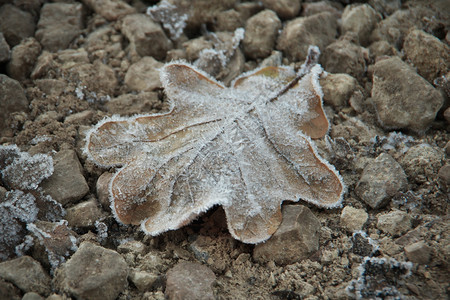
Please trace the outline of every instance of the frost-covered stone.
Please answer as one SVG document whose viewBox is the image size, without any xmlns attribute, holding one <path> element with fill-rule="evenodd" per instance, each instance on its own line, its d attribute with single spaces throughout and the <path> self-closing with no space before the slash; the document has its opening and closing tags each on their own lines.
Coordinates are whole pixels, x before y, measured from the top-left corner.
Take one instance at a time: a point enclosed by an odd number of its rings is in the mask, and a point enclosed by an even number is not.
<svg viewBox="0 0 450 300">
<path fill-rule="evenodd" d="M 156 5 L 149 7 L 148 8 L 146 13 L 156 22 L 160 22 L 163 27 L 170 33 L 170 37 L 174 40 L 178 40 L 183 33 L 183 31 L 187 24 L 186 22 L 189 17 L 188 12 L 182 8 L 166 0 L 162 0 Z"/>
<path fill-rule="evenodd" d="M 283 221 L 278 229 L 271 238 L 264 243 L 257 244 L 253 252 L 253 258 L 260 263 L 271 261 L 281 265 L 291 264 L 306 259 L 319 249 L 319 233 L 321 225 L 319 220 L 315 216 L 306 206 L 298 205 L 284 205 L 282 209 Z"/>
<path fill-rule="evenodd" d="M 39 43 L 33 38 L 28 38 L 21 41 L 21 43 L 17 45 L 12 49 L 11 54 L 11 58 L 7 66 L 7 72 L 10 77 L 20 81 L 26 79 L 30 74 L 34 67 L 36 61 L 41 52 L 41 47 Z"/>
<path fill-rule="evenodd" d="M 301 6 L 301 0 L 262 0 L 263 4 L 266 8 L 271 10 L 277 13 L 278 16 L 282 19 L 291 19 L 297 16 L 300 10 Z"/>
<path fill-rule="evenodd" d="M 350 97 L 356 92 L 361 89 L 356 79 L 348 74 L 328 74 L 319 80 L 322 87 L 324 95 L 323 98 L 324 103 L 331 105 L 336 108 L 339 108 L 344 106 L 348 106 Z"/>
<path fill-rule="evenodd" d="M 383 153 L 366 166 L 358 183 L 355 189 L 355 191 L 361 200 L 374 209 L 379 208 L 387 204 L 390 199 L 400 191 L 406 188 L 408 181 L 405 173 L 401 166 L 388 154 Z"/>
<path fill-rule="evenodd" d="M 22 111 L 26 112 L 28 109 L 28 101 L 25 95 L 25 92 L 21 86 L 19 82 L 3 74 L 0 74 L 0 132 L 3 132 L 7 129 L 8 119 L 14 112 L 18 112 Z"/>
<path fill-rule="evenodd" d="M 78 203 L 75 205 L 67 209 L 67 214 L 66 218 L 68 222 L 70 227 L 77 227 L 86 228 L 93 227 L 96 221 L 102 219 L 106 217 L 106 212 L 102 210 L 99 206 L 99 204 L 95 198 L 91 198 L 90 200 Z"/>
<path fill-rule="evenodd" d="M 282 51 L 287 58 L 294 61 L 303 60 L 306 56 L 309 45 L 315 45 L 319 47 L 319 49 L 323 49 L 335 40 L 337 33 L 337 18 L 331 13 L 326 12 L 306 17 L 302 17 L 289 21 L 281 33 L 277 41 L 277 49 Z"/>
<path fill-rule="evenodd" d="M 53 52 L 63 49 L 66 49 L 72 41 L 80 34 L 83 27 L 83 6 L 79 3 L 45 3 L 40 12 L 40 18 L 37 27 L 36 38 L 42 45 L 44 49 Z"/>
<path fill-rule="evenodd" d="M 368 220 L 368 216 L 367 212 L 363 209 L 357 209 L 350 206 L 345 206 L 341 213 L 340 217 L 340 221 L 342 226 L 349 231 L 353 231 L 352 232 L 361 230 L 364 225 L 367 221 Z"/>
<path fill-rule="evenodd" d="M 373 78 L 372 97 L 377 113 L 378 118 L 383 127 L 390 129 L 409 129 L 416 132 L 423 132 L 428 128 L 435 118 L 444 101 L 443 96 L 431 85 L 398 57 L 391 58 L 379 61 L 374 65 L 373 72 Z"/>
<path fill-rule="evenodd" d="M 159 76 L 159 70 L 163 65 L 163 63 L 159 62 L 152 57 L 146 56 L 137 62 L 131 65 L 128 70 L 125 76 L 125 83 L 129 88 L 130 90 L 139 91 L 149 91 L 154 90 L 161 87 L 161 82 Z"/>
<path fill-rule="evenodd" d="M 398 210 L 394 210 L 387 213 L 378 215 L 377 228 L 381 230 L 394 236 L 399 236 L 411 229 L 411 222 L 412 218 L 409 214 L 403 211 Z"/>
<path fill-rule="evenodd" d="M 267 57 L 271 52 L 273 50 L 278 32 L 281 27 L 281 22 L 273 11 L 269 10 L 264 10 L 247 20 L 243 42 L 244 54 L 253 59 Z"/>
<path fill-rule="evenodd" d="M 11 282 L 25 293 L 28 292 L 36 292 L 42 295 L 47 296 L 51 291 L 51 280 L 49 275 L 45 271 L 39 263 L 29 256 L 22 256 L 22 257 L 0 263 L 0 278 L 5 280 Z"/>
<path fill-rule="evenodd" d="M 15 6 L 11 4 L 5 4 L 0 7 L 0 30 L 3 34 L 10 47 L 13 47 L 20 43 L 22 39 L 33 36 L 35 31 L 35 24 L 33 16 L 28 12 L 22 10 Z"/>
<path fill-rule="evenodd" d="M 0 63 L 2 63 L 8 61 L 10 58 L 11 52 L 10 47 L 6 41 L 6 40 L 3 33 L 1 31 L 0 34 Z"/>
<path fill-rule="evenodd" d="M 344 34 L 349 31 L 355 32 L 359 39 L 360 44 L 364 46 L 368 45 L 370 41 L 370 34 L 379 20 L 381 18 L 374 9 L 370 5 L 366 4 L 354 4 L 346 6 L 342 15 L 342 25 L 341 23 L 342 33 Z"/>
<path fill-rule="evenodd" d="M 216 278 L 215 274 L 206 266 L 198 263 L 181 261 L 166 273 L 167 282 L 166 283 L 165 295 L 169 300 L 186 299 L 215 299 L 212 288 L 212 284 L 215 282 Z"/>
<path fill-rule="evenodd" d="M 407 245 L 404 249 L 405 253 L 409 260 L 415 263 L 422 264 L 428 264 L 430 261 L 433 249 L 427 245 L 424 241 L 420 241 Z"/>
<path fill-rule="evenodd" d="M 89 242 L 84 242 L 70 259 L 56 271 L 54 282 L 55 286 L 60 290 L 78 299 L 107 300 L 114 300 L 127 286 L 128 267 L 121 255 L 114 251 L 93 244 Z"/>
<path fill-rule="evenodd" d="M 434 147 L 428 144 L 420 144 L 410 148 L 402 159 L 401 163 L 409 179 L 413 182 L 419 183 L 423 183 L 427 181 L 427 180 L 431 181 L 435 179 L 437 174 L 443 163 L 444 158 L 444 154 L 441 150 Z"/>
</svg>

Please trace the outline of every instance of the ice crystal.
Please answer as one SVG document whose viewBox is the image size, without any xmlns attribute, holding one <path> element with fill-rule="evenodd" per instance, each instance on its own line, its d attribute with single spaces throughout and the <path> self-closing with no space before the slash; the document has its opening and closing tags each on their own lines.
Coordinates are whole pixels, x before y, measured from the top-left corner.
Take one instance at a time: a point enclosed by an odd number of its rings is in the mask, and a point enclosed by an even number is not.
<svg viewBox="0 0 450 300">
<path fill-rule="evenodd" d="M 317 64 L 319 52 L 318 47 L 310 47 L 310 51 L 306 62 L 298 72 L 288 67 L 269 67 L 241 75 L 228 88 L 192 66 L 181 62 L 168 63 L 161 69 L 161 81 L 171 104 L 170 112 L 126 118 L 114 116 L 103 120 L 88 132 L 85 153 L 98 165 L 107 167 L 116 166 L 120 167 L 111 180 L 109 189 L 112 209 L 117 220 L 126 224 L 139 224 L 146 233 L 154 235 L 183 226 L 213 206 L 220 205 L 224 208 L 230 233 L 237 239 L 247 243 L 259 243 L 269 238 L 281 224 L 281 203 L 286 200 L 297 201 L 301 199 L 326 208 L 339 206 L 344 190 L 342 179 L 335 169 L 318 155 L 311 138 L 321 138 L 328 132 L 328 122 L 322 108 L 322 94 L 318 79 L 324 70 Z"/>
<path fill-rule="evenodd" d="M 182 35 L 183 31 L 187 24 L 186 22 L 188 19 L 188 13 L 183 10 L 182 8 L 178 8 L 176 5 L 172 4 L 166 0 L 163 0 L 156 5 L 155 5 L 148 8 L 146 13 L 154 20 L 160 22 L 165 29 L 168 30 L 172 39 L 176 40 Z"/>
</svg>

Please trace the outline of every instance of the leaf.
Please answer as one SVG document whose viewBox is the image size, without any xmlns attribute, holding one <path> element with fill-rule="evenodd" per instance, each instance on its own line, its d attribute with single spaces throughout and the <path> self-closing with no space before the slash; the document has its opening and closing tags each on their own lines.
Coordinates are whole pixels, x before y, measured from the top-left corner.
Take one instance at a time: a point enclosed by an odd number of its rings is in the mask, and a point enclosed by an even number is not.
<svg viewBox="0 0 450 300">
<path fill-rule="evenodd" d="M 109 185 L 113 211 L 118 221 L 127 224 L 139 224 L 146 233 L 156 235 L 166 231 L 180 228 L 213 206 L 220 205 L 225 209 L 230 233 L 236 238 L 246 243 L 259 243 L 269 238 L 277 229 L 281 221 L 281 203 L 286 200 L 297 201 L 301 199 L 323 207 L 334 207 L 340 204 L 344 189 L 343 181 L 336 170 L 319 156 L 311 139 L 324 136 L 328 129 L 328 123 L 322 108 L 322 94 L 318 81 L 322 68 L 317 64 L 318 48 L 311 47 L 310 55 L 298 73 L 288 67 L 271 67 L 244 74 L 228 88 L 188 64 L 178 62 L 166 64 L 161 73 L 161 80 L 171 104 L 171 110 L 167 113 L 123 118 L 115 116 L 104 120 L 91 129 L 87 135 L 86 152 L 91 160 L 104 167 L 120 166 Z"/>
</svg>

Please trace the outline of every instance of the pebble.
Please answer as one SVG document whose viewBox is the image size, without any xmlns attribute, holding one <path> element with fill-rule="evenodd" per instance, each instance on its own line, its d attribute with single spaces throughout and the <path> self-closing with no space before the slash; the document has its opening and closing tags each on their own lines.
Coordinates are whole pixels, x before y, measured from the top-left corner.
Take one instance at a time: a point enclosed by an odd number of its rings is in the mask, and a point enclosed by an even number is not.
<svg viewBox="0 0 450 300">
<path fill-rule="evenodd" d="M 83 7 L 81 3 L 45 3 L 40 12 L 40 16 L 35 37 L 42 45 L 44 49 L 52 52 L 56 52 L 59 50 L 66 49 L 73 40 L 80 35 L 83 28 Z"/>
<path fill-rule="evenodd" d="M 1 31 L 0 34 L 0 63 L 2 63 L 7 61 L 10 59 L 11 53 L 10 47 L 6 41 L 6 40 L 3 33 Z"/>
<path fill-rule="evenodd" d="M 409 33 L 405 38 L 403 45 L 403 49 L 408 60 L 411 61 L 416 68 L 419 74 L 430 82 L 433 82 L 434 79 L 443 75 L 450 69 L 450 47 L 434 36 L 423 31 L 417 29 L 409 32 Z"/>
<path fill-rule="evenodd" d="M 270 55 L 275 44 L 278 33 L 282 26 L 281 22 L 275 13 L 270 10 L 265 10 L 255 15 L 248 20 L 245 27 L 245 35 L 243 41 L 244 54 L 251 59 L 264 58 Z"/>
<path fill-rule="evenodd" d="M 125 83 L 130 90 L 139 91 L 151 91 L 156 89 L 161 88 L 160 76 L 159 75 L 159 70 L 164 64 L 156 60 L 152 57 L 146 56 L 130 66 L 125 76 Z"/>
<path fill-rule="evenodd" d="M 264 7 L 273 11 L 282 19 L 290 19 L 295 18 L 298 14 L 300 10 L 301 6 L 301 0 L 262 0 Z"/>
<path fill-rule="evenodd" d="M 90 110 L 86 110 L 78 113 L 71 114 L 67 116 L 64 120 L 64 124 L 85 125 L 91 125 L 90 121 L 93 117 L 94 115 L 94 111 Z"/>
<path fill-rule="evenodd" d="M 377 12 L 368 4 L 353 4 L 345 7 L 342 17 L 341 30 L 343 34 L 350 31 L 355 32 L 359 39 L 360 44 L 363 46 L 367 46 L 370 42 L 370 34 L 375 27 L 377 23 L 381 18 Z"/>
<path fill-rule="evenodd" d="M 401 166 L 388 154 L 382 153 L 373 161 L 367 164 L 363 171 L 362 175 L 355 189 L 355 191 L 359 198 L 372 208 L 375 209 L 380 208 L 386 205 L 392 197 L 400 191 L 405 189 L 408 183 L 406 175 Z"/>
<path fill-rule="evenodd" d="M 118 81 L 114 71 L 111 67 L 103 63 L 99 60 L 95 60 L 93 64 L 89 63 L 80 63 L 71 68 L 70 67 L 70 72 L 80 80 L 79 85 L 82 89 L 82 96 L 77 96 L 81 99 L 84 99 L 92 102 L 101 101 L 102 97 L 108 97 L 113 94 L 115 89 L 118 85 Z"/>
<path fill-rule="evenodd" d="M 131 253 L 135 254 L 136 255 L 144 255 L 146 251 L 146 245 L 143 243 L 139 241 L 133 241 L 135 240 L 131 241 L 128 241 L 119 245 L 117 248 L 117 251 L 122 254 Z"/>
<path fill-rule="evenodd" d="M 353 253 L 360 256 L 367 257 L 373 256 L 378 249 L 378 247 L 371 238 L 366 235 L 365 233 L 361 232 L 356 232 L 358 233 L 354 233 L 351 239 L 352 243 L 352 247 L 351 249 L 352 253 Z"/>
<path fill-rule="evenodd" d="M 23 256 L 18 258 L 0 263 L 0 278 L 1 278 L 12 283 L 25 293 L 30 292 L 36 292 L 42 295 L 48 295 L 51 291 L 51 280 L 49 276 L 38 262 L 29 256 Z"/>
<path fill-rule="evenodd" d="M 445 165 L 439 169 L 438 175 L 438 179 L 444 190 L 448 190 L 450 187 L 450 164 L 447 164 Z"/>
<path fill-rule="evenodd" d="M 281 50 L 287 58 L 293 61 L 303 61 L 306 57 L 309 45 L 317 45 L 322 51 L 327 46 L 334 41 L 337 34 L 337 18 L 332 13 L 326 12 L 321 13 L 306 17 L 300 17 L 288 22 L 282 31 L 277 41 L 277 50 Z"/>
<path fill-rule="evenodd" d="M 172 43 L 168 38 L 159 24 L 155 22 L 148 16 L 144 14 L 132 14 L 123 18 L 121 25 L 121 30 L 130 42 L 139 56 L 143 57 L 146 56 L 151 56 L 158 60 L 162 60 L 166 57 L 166 52 L 173 47 Z"/>
<path fill-rule="evenodd" d="M 442 107 L 444 100 L 440 92 L 415 72 L 412 68 L 397 57 L 381 60 L 374 65 L 373 72 L 372 98 L 375 105 L 378 118 L 383 127 L 387 129 L 409 129 L 415 132 L 424 132 L 431 124 L 434 120 L 438 111 Z"/>
<path fill-rule="evenodd" d="M 79 299 L 102 300 L 114 300 L 127 286 L 128 267 L 122 256 L 115 251 L 98 246 L 88 242 L 84 242 L 70 259 L 56 271 L 54 282 L 55 286 L 61 291 L 69 294 L 75 298 Z"/>
<path fill-rule="evenodd" d="M 153 289 L 160 283 L 161 279 L 158 275 L 143 271 L 139 271 L 133 270 L 130 273 L 129 278 L 132 283 L 136 286 L 138 290 L 142 292 L 154 290 Z"/>
<path fill-rule="evenodd" d="M 19 81 L 22 81 L 29 77 L 39 56 L 41 52 L 41 46 L 37 40 L 31 37 L 31 38 L 22 39 L 21 43 L 12 48 L 10 60 L 7 66 L 7 72 L 10 77 L 15 79 Z"/>
<path fill-rule="evenodd" d="M 38 294 L 38 293 L 33 292 L 29 292 L 25 294 L 22 298 L 22 300 L 42 300 L 45 299 Z"/>
<path fill-rule="evenodd" d="M 329 12 L 333 14 L 338 18 L 340 18 L 342 14 L 340 10 L 342 10 L 342 6 L 339 3 L 327 1 L 320 1 L 316 2 L 307 2 L 302 4 L 302 8 L 301 13 L 302 16 L 309 16 L 323 12 Z"/>
<path fill-rule="evenodd" d="M 441 149 L 435 148 L 428 144 L 420 144 L 410 148 L 405 154 L 401 161 L 401 163 L 409 179 L 413 182 L 422 183 L 436 179 L 436 175 L 442 166 L 444 158 L 444 154 Z"/>
<path fill-rule="evenodd" d="M 322 88 L 323 94 L 323 99 L 324 103 L 332 106 L 338 108 L 348 106 L 350 97 L 356 92 L 361 89 L 356 79 L 348 74 L 333 74 L 329 73 L 327 76 L 320 79 L 320 84 Z"/>
<path fill-rule="evenodd" d="M 209 299 L 215 299 L 212 288 L 212 284 L 215 282 L 216 278 L 215 274 L 206 266 L 199 263 L 183 261 L 181 261 L 171 269 L 167 271 L 166 276 L 167 279 L 166 284 L 165 295 L 169 300 L 194 299 L 200 299 L 204 300 Z"/>
<path fill-rule="evenodd" d="M 424 241 L 419 241 L 414 243 L 407 245 L 404 249 L 406 255 L 409 260 L 415 263 L 422 264 L 428 264 L 430 261 L 432 252 L 432 248 L 427 245 Z"/>
<path fill-rule="evenodd" d="M 35 24 L 33 16 L 29 13 L 20 9 L 13 5 L 9 4 L 5 4 L 0 7 L 0 32 L 2 32 L 6 40 L 10 47 L 14 47 L 20 43 L 22 39 L 34 36 L 35 32 Z"/>
<path fill-rule="evenodd" d="M 55 200 L 64 205 L 71 203 L 75 203 L 82 198 L 89 192 L 89 188 L 85 179 L 82 173 L 82 167 L 74 150 L 61 150 L 60 152 L 56 153 L 53 159 L 54 161 L 54 173 L 47 179 L 42 182 L 41 186 L 46 194 L 48 194 Z"/>
<path fill-rule="evenodd" d="M 280 265 L 288 265 L 308 258 L 319 249 L 319 233 L 321 225 L 320 222 L 312 212 L 306 206 L 298 205 L 283 205 L 282 210 L 283 219 L 280 226 L 270 239 L 265 242 L 256 245 L 253 252 L 253 258 L 257 261 L 261 263 L 272 261 Z"/>
<path fill-rule="evenodd" d="M 69 226 L 74 227 L 85 228 L 89 228 L 93 227 L 96 221 L 104 219 L 107 215 L 106 212 L 101 209 L 98 202 L 95 198 L 91 198 L 90 200 L 79 203 L 67 209 L 66 219 L 68 222 Z"/>
<path fill-rule="evenodd" d="M 225 31 L 234 32 L 236 29 L 244 26 L 244 23 L 242 19 L 242 14 L 238 12 L 234 9 L 230 9 L 230 10 L 223 11 L 217 14 L 215 23 L 213 25 L 215 33 L 216 32 Z"/>
<path fill-rule="evenodd" d="M 22 299 L 21 294 L 22 294 L 20 290 L 15 286 L 12 283 L 4 281 L 5 280 L 0 279 L 0 295 L 6 300 L 20 300 Z"/>
<path fill-rule="evenodd" d="M 15 112 L 27 112 L 29 104 L 25 94 L 25 92 L 19 82 L 3 74 L 0 74 L 0 134 L 5 130 L 8 123 L 8 118 Z"/>
<path fill-rule="evenodd" d="M 354 208 L 350 206 L 345 206 L 341 213 L 340 218 L 340 222 L 342 227 L 351 232 L 362 230 L 363 226 L 367 222 L 368 218 L 368 214 L 367 213 L 364 209 L 360 209 Z"/>
<path fill-rule="evenodd" d="M 399 236 L 411 229 L 411 216 L 407 213 L 403 211 L 397 210 L 392 210 L 392 211 L 378 215 L 377 228 L 393 236 Z"/>
<path fill-rule="evenodd" d="M 398 55 L 398 51 L 397 50 L 394 46 L 383 40 L 384 41 L 377 41 L 373 43 L 369 46 L 369 52 L 371 57 L 375 60 L 376 62 L 378 57 L 387 56 L 394 56 Z"/>
<path fill-rule="evenodd" d="M 82 2 L 104 18 L 109 21 L 114 21 L 124 16 L 135 13 L 136 9 L 125 2 L 120 0 L 82 0 Z"/>
</svg>

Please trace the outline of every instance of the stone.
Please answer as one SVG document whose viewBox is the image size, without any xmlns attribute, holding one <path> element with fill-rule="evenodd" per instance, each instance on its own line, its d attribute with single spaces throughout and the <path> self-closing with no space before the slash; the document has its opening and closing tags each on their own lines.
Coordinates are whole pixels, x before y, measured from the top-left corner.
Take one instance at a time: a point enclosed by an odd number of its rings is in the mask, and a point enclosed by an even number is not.
<svg viewBox="0 0 450 300">
<path fill-rule="evenodd" d="M 398 53 L 397 49 L 386 41 L 382 40 L 383 41 L 377 41 L 373 43 L 369 46 L 369 52 L 371 57 L 376 61 L 376 57 L 377 58 L 381 56 L 394 56 L 398 55 Z"/>
<path fill-rule="evenodd" d="M 403 211 L 397 210 L 392 210 L 390 212 L 378 215 L 377 228 L 393 236 L 399 236 L 411 229 L 411 216 L 407 213 Z"/>
<path fill-rule="evenodd" d="M 4 297 L 1 299 L 10 300 L 20 300 L 22 299 L 21 294 L 22 294 L 20 290 L 15 286 L 11 283 L 0 279 L 0 293 L 1 297 Z"/>
<path fill-rule="evenodd" d="M 91 198 L 90 200 L 79 203 L 67 209 L 66 219 L 70 227 L 88 228 L 93 227 L 96 221 L 106 218 L 106 212 L 101 209 L 98 204 L 99 204 L 95 198 Z"/>
<path fill-rule="evenodd" d="M 450 156 L 450 141 L 448 142 L 447 143 L 445 147 L 445 152 L 447 156 Z"/>
<path fill-rule="evenodd" d="M 351 252 L 357 255 L 364 257 L 369 257 L 373 256 L 378 249 L 378 247 L 373 240 L 369 237 L 363 232 L 355 232 L 352 236 L 351 240 L 352 244 Z"/>
<path fill-rule="evenodd" d="M 397 10 L 401 9 L 402 1 L 400 0 L 369 0 L 368 3 L 371 7 L 373 7 L 376 11 L 384 16 L 388 16 L 392 14 Z"/>
<path fill-rule="evenodd" d="M 143 57 L 146 56 L 151 56 L 158 60 L 164 60 L 167 51 L 174 47 L 159 24 L 155 22 L 148 16 L 144 14 L 132 14 L 123 18 L 121 25 L 121 30 L 130 42 L 139 56 Z"/>
<path fill-rule="evenodd" d="M 278 16 L 282 19 L 290 19 L 295 18 L 298 14 L 300 10 L 301 6 L 301 0 L 262 0 L 264 7 L 273 11 L 277 13 Z"/>
<path fill-rule="evenodd" d="M 437 90 L 423 78 L 416 73 L 412 68 L 397 57 L 381 60 L 374 65 L 373 74 L 372 98 L 375 105 L 378 118 L 383 127 L 387 129 L 408 129 L 420 133 L 425 131 L 431 124 L 435 118 L 437 113 L 442 106 L 444 101 L 442 94 Z"/>
<path fill-rule="evenodd" d="M 15 79 L 19 81 L 22 81 L 29 77 L 39 56 L 41 52 L 41 45 L 35 39 L 31 37 L 22 40 L 20 44 L 16 45 L 11 51 L 11 57 L 9 62 L 7 65 L 7 72 L 10 77 Z"/>
<path fill-rule="evenodd" d="M 81 96 L 77 97 L 85 98 L 87 101 L 94 102 L 108 100 L 110 95 L 112 95 L 118 83 L 114 70 L 109 66 L 96 59 L 93 64 L 89 63 L 78 63 L 74 66 L 70 68 L 70 73 L 74 75 L 80 81 L 79 86 L 83 87 L 83 89 L 86 89 L 86 93 L 81 89 Z"/>
<path fill-rule="evenodd" d="M 2 63 L 7 61 L 10 59 L 11 53 L 10 47 L 6 41 L 6 40 L 2 32 L 0 32 L 0 63 Z"/>
<path fill-rule="evenodd" d="M 144 271 L 142 271 L 132 270 L 130 273 L 129 278 L 131 282 L 135 285 L 138 290 L 142 292 L 149 291 L 153 290 L 160 282 L 160 276 L 159 276 L 155 274 Z"/>
<path fill-rule="evenodd" d="M 405 38 L 403 45 L 403 49 L 408 60 L 417 68 L 417 72 L 431 83 L 432 83 L 435 78 L 445 75 L 450 68 L 450 47 L 446 44 L 442 42 L 436 37 L 421 30 L 416 29 L 409 32 L 409 33 Z"/>
<path fill-rule="evenodd" d="M 64 120 L 64 124 L 85 125 L 90 125 L 90 121 L 93 116 L 94 116 L 94 112 L 91 110 L 87 110 L 76 113 L 67 116 Z"/>
<path fill-rule="evenodd" d="M 338 3 L 329 1 L 319 1 L 317 2 L 313 2 L 309 3 L 309 2 L 302 3 L 301 16 L 309 16 L 320 13 L 325 12 L 329 12 L 335 15 L 336 17 L 340 18 L 342 14 L 341 11 L 343 6 Z"/>
<path fill-rule="evenodd" d="M 281 26 L 281 22 L 275 13 L 270 10 L 265 10 L 248 19 L 245 28 L 245 33 L 243 43 L 244 54 L 251 59 L 264 58 L 270 55 L 275 45 L 276 39 Z"/>
<path fill-rule="evenodd" d="M 316 217 L 306 206 L 298 205 L 283 205 L 282 210 L 283 219 L 280 226 L 270 239 L 265 242 L 256 245 L 253 252 L 253 257 L 257 262 L 262 263 L 272 261 L 280 265 L 288 265 L 308 258 L 319 249 L 319 233 L 321 225 L 319 220 Z"/>
<path fill-rule="evenodd" d="M 166 272 L 166 284 L 165 295 L 169 300 L 194 299 L 215 299 L 212 288 L 212 284 L 215 282 L 216 278 L 215 274 L 206 266 L 199 263 L 182 261 Z"/>
<path fill-rule="evenodd" d="M 130 66 L 125 76 L 125 83 L 130 90 L 139 91 L 151 91 L 156 89 L 161 88 L 161 83 L 159 74 L 159 70 L 164 64 L 156 60 L 152 57 L 146 56 Z"/>
<path fill-rule="evenodd" d="M 154 113 L 158 112 L 169 104 L 163 103 L 159 97 L 157 92 L 142 92 L 138 94 L 124 94 L 112 99 L 105 104 L 107 111 L 112 114 L 129 115 L 141 114 L 146 113 Z"/>
<path fill-rule="evenodd" d="M 350 206 L 345 206 L 341 213 L 340 218 L 340 222 L 342 227 L 351 232 L 362 230 L 363 226 L 367 222 L 368 218 L 368 214 L 367 213 L 364 209 L 360 209 L 354 208 Z"/>
<path fill-rule="evenodd" d="M 345 7 L 342 17 L 341 30 L 343 34 L 350 31 L 356 33 L 362 46 L 367 46 L 370 42 L 370 35 L 372 31 L 377 23 L 381 18 L 378 14 L 370 5 L 366 4 L 352 4 Z"/>
<path fill-rule="evenodd" d="M 422 264 L 428 264 L 430 261 L 432 252 L 432 248 L 430 247 L 422 240 L 411 244 L 407 245 L 404 249 L 406 255 L 409 260 L 415 263 Z"/>
<path fill-rule="evenodd" d="M 201 51 L 205 49 L 209 49 L 213 48 L 213 44 L 212 41 L 206 40 L 206 38 L 202 36 L 201 37 L 193 39 L 191 39 L 183 43 L 183 48 L 187 49 L 186 50 L 186 55 L 188 60 L 190 61 L 194 61 L 198 59 Z"/>
<path fill-rule="evenodd" d="M 447 109 L 446 108 L 443 114 L 444 118 L 448 124 L 449 122 L 450 124 L 450 108 L 449 106 Z"/>
<path fill-rule="evenodd" d="M 119 245 L 117 248 L 117 251 L 122 254 L 131 253 L 135 254 L 136 255 L 144 255 L 147 249 L 146 245 L 139 241 L 133 241 L 128 241 Z"/>
<path fill-rule="evenodd" d="M 288 22 L 282 31 L 277 41 L 277 50 L 281 50 L 288 59 L 292 61 L 303 61 L 306 57 L 309 45 L 315 45 L 319 47 L 319 49 L 323 49 L 334 41 L 337 34 L 337 18 L 332 13 L 326 12 L 321 13 L 306 17 L 300 17 Z"/>
<path fill-rule="evenodd" d="M 18 258 L 0 263 L 0 278 L 1 278 L 12 283 L 25 293 L 30 292 L 36 292 L 42 295 L 48 295 L 51 291 L 51 280 L 49 276 L 38 262 L 29 256 L 23 256 Z"/>
<path fill-rule="evenodd" d="M 356 92 L 361 89 L 356 79 L 348 74 L 333 74 L 329 73 L 324 77 L 320 79 L 320 84 L 322 88 L 323 94 L 323 102 L 336 108 L 348 106 L 350 97 Z"/>
<path fill-rule="evenodd" d="M 213 25 L 214 29 L 215 32 L 226 31 L 232 32 L 236 30 L 237 28 L 244 27 L 244 23 L 242 19 L 242 14 L 235 10 L 235 9 L 231 9 L 219 13 L 217 14 L 215 22 Z"/>
<path fill-rule="evenodd" d="M 0 32 L 2 32 L 6 40 L 10 47 L 14 47 L 20 43 L 22 39 L 34 36 L 35 30 L 35 24 L 33 16 L 30 13 L 23 11 L 15 6 L 10 4 L 5 4 L 0 7 Z"/>
<path fill-rule="evenodd" d="M 0 74 L 0 133 L 6 129 L 8 123 L 8 119 L 13 113 L 18 112 L 24 112 L 28 111 L 29 104 L 25 94 L 25 92 L 19 82 L 3 74 Z"/>
<path fill-rule="evenodd" d="M 40 16 L 35 37 L 42 45 L 44 49 L 52 52 L 56 52 L 59 50 L 66 49 L 73 40 L 80 35 L 81 31 L 83 28 L 83 7 L 81 3 L 45 3 L 40 12 Z"/>
<path fill-rule="evenodd" d="M 128 4 L 124 1 L 120 0 L 82 0 L 82 2 L 98 14 L 105 18 L 106 20 L 111 21 L 115 21 L 124 16 L 135 13 L 136 9 Z"/>
<path fill-rule="evenodd" d="M 82 198 L 89 192 L 89 188 L 85 179 L 82 173 L 82 167 L 74 150 L 62 150 L 54 155 L 54 173 L 47 179 L 42 182 L 41 186 L 44 192 L 63 205 L 71 203 L 75 203 Z"/>
<path fill-rule="evenodd" d="M 441 167 L 443 163 L 444 158 L 444 154 L 441 149 L 435 148 L 428 144 L 420 144 L 410 148 L 405 154 L 401 161 L 401 163 L 409 179 L 413 182 L 419 183 L 424 183 L 427 181 L 432 181 L 436 179 L 436 175 Z"/>
<path fill-rule="evenodd" d="M 45 299 L 38 294 L 38 293 L 33 292 L 29 292 L 25 294 L 22 298 L 22 300 L 43 300 Z"/>
<path fill-rule="evenodd" d="M 401 166 L 388 154 L 382 153 L 373 161 L 367 164 L 363 171 L 362 175 L 356 186 L 355 191 L 359 198 L 365 203 L 374 209 L 380 208 L 387 204 L 392 197 L 406 188 L 408 183 L 406 175 Z"/>
<path fill-rule="evenodd" d="M 70 259 L 56 271 L 54 281 L 56 288 L 78 299 L 103 300 L 114 300 L 127 286 L 128 267 L 122 256 L 115 251 L 98 246 L 88 242 L 84 242 Z"/>
<path fill-rule="evenodd" d="M 448 190 L 450 187 L 450 164 L 447 164 L 445 165 L 439 169 L 438 176 L 438 180 L 444 190 Z"/>
</svg>

